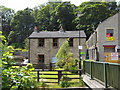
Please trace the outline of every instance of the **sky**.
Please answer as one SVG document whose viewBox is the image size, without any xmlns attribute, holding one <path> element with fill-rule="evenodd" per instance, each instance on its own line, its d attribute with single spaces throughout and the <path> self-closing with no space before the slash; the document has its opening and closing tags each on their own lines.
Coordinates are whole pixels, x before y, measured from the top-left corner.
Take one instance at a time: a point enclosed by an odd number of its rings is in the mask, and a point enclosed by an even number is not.
<svg viewBox="0 0 120 90">
<path fill-rule="evenodd" d="M 0 0 L 0 5 L 6 6 L 6 7 L 14 9 L 15 11 L 22 10 L 28 7 L 31 8 L 32 8 L 41 4 L 43 4 L 49 1 L 47 0 Z M 90 0 L 61 0 L 64 1 L 70 1 L 71 3 L 76 5 L 77 6 L 81 4 L 83 2 L 88 1 Z"/>
<path fill-rule="evenodd" d="M 28 7 L 31 8 L 32 8 L 41 4 L 43 4 L 49 1 L 47 0 L 0 0 L 0 5 L 2 5 L 12 9 L 16 11 L 21 10 L 23 10 Z M 64 1 L 70 1 L 71 3 L 76 5 L 77 6 L 81 4 L 81 3 L 87 1 L 91 1 L 89 0 L 61 0 Z M 120 0 L 116 0 L 118 1 Z"/>
</svg>

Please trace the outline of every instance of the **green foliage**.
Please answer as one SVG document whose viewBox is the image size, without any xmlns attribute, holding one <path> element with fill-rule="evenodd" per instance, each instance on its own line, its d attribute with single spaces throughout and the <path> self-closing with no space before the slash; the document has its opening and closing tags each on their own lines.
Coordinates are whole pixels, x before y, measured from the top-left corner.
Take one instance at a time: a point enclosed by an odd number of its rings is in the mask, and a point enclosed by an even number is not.
<svg viewBox="0 0 120 90">
<path fill-rule="evenodd" d="M 30 72 L 34 69 L 31 64 L 27 64 L 27 66 L 17 67 L 13 66 L 8 68 L 9 69 L 4 69 L 2 72 L 2 81 L 3 79 L 2 85 L 3 87 L 1 88 L 7 88 L 10 89 L 8 88 L 21 89 L 26 89 L 35 88 L 36 84 L 36 82 L 34 78 L 33 79 L 34 74 Z"/>
<path fill-rule="evenodd" d="M 60 81 L 60 85 L 63 89 L 64 86 L 66 88 L 70 86 L 70 81 L 69 83 L 70 79 L 71 78 L 64 76 L 63 75 Z"/>
<path fill-rule="evenodd" d="M 47 88 L 48 88 L 48 86 L 43 80 L 43 78 L 40 82 L 40 87 L 42 87 L 42 89 Z"/>
<path fill-rule="evenodd" d="M 76 19 L 80 24 L 77 25 L 77 29 L 78 28 L 85 30 L 86 36 L 87 34 L 87 40 L 91 34 L 92 34 L 99 24 L 100 23 L 109 17 L 115 14 L 116 13 L 117 13 L 116 7 L 117 8 L 116 2 L 85 2 L 83 3 L 78 7 L 78 11 L 82 12 L 81 13 L 81 17 Z M 80 23 L 79 21 L 80 18 Z"/>
<path fill-rule="evenodd" d="M 18 51 L 26 52 L 29 51 L 27 49 L 17 48 L 13 50 Z"/>
<path fill-rule="evenodd" d="M 0 39 L 4 42 L 0 42 L 0 46 L 1 52 L 0 52 L 2 60 L 2 88 L 5 89 L 23 89 L 21 90 L 26 89 L 24 90 L 34 88 L 36 87 L 36 82 L 34 78 L 33 79 L 34 75 L 31 71 L 35 69 L 33 68 L 32 64 L 27 64 L 27 66 L 18 67 L 12 66 L 16 63 L 14 62 L 16 61 L 12 60 L 12 55 L 13 57 L 12 53 L 14 49 L 12 46 L 7 46 L 7 42 L 4 40 L 5 38 L 4 36 L 0 34 Z"/>
<path fill-rule="evenodd" d="M 68 53 L 68 54 L 64 63 L 66 64 L 63 67 L 65 70 L 77 70 L 79 68 L 77 67 L 77 62 L 78 62 L 78 60 L 74 58 L 73 58 L 73 53 Z M 72 54 L 70 55 L 70 54 Z M 71 55 L 72 55 L 72 56 Z"/>
<path fill-rule="evenodd" d="M 57 59 L 58 59 L 56 63 L 57 66 L 61 68 L 64 68 L 66 70 L 73 70 L 77 69 L 76 65 L 77 67 L 77 59 L 73 58 L 73 53 L 70 52 L 69 47 L 68 40 L 64 42 L 58 51 L 56 55 Z"/>
<path fill-rule="evenodd" d="M 10 22 L 12 18 L 14 15 L 14 10 L 10 8 L 8 8 L 4 6 L 0 6 L 0 12 L 4 12 L 2 14 L 2 27 L 3 35 L 7 38 L 11 30 Z"/>
<path fill-rule="evenodd" d="M 12 26 L 12 31 L 9 36 L 9 44 L 15 43 L 14 44 L 15 48 L 21 47 L 19 48 L 24 48 L 25 43 L 24 45 L 23 41 L 27 38 L 28 38 L 28 36 L 32 33 L 34 26 L 34 20 L 33 16 L 31 16 L 32 9 L 27 8 L 22 11 L 18 11 L 14 16 L 11 21 L 10 25 Z"/>
<path fill-rule="evenodd" d="M 67 57 L 68 51 L 69 49 L 68 48 L 69 44 L 68 46 L 68 41 L 65 41 L 60 48 L 57 53 L 56 56 L 58 60 L 56 64 L 58 66 L 61 68 L 65 65 L 65 61 Z"/>
<path fill-rule="evenodd" d="M 25 43 L 24 48 L 28 50 L 28 45 L 29 47 L 28 43 L 29 45 L 28 39 L 27 37 L 24 41 L 24 45 Z"/>
<path fill-rule="evenodd" d="M 2 60 L 2 66 L 3 68 L 7 68 L 11 66 L 15 63 L 14 60 L 12 60 L 13 53 L 12 55 L 13 50 L 14 50 L 12 46 L 7 46 L 7 43 L 5 39 L 7 39 L 2 35 L 0 33 L 0 40 L 1 38 L 2 42 L 0 42 L 0 47 L 1 53 L 0 51 Z"/>
<path fill-rule="evenodd" d="M 59 22 L 60 25 L 63 26 L 64 30 L 72 30 L 70 31 L 75 30 L 76 23 L 75 25 L 74 21 L 76 17 L 74 13 L 74 9 L 77 8 L 75 6 L 67 2 L 63 2 L 65 3 L 61 3 L 61 4 L 57 6 L 55 15 L 58 17 L 57 22 Z"/>
</svg>

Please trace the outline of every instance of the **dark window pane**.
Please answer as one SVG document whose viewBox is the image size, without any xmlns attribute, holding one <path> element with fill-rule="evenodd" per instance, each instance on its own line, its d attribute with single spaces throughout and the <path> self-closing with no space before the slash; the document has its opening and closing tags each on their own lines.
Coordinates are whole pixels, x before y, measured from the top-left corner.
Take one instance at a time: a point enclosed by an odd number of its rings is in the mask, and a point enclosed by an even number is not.
<svg viewBox="0 0 120 90">
<path fill-rule="evenodd" d="M 44 39 L 39 39 L 39 46 L 44 46 Z"/>
<path fill-rule="evenodd" d="M 114 35 L 113 30 L 114 29 L 107 29 L 106 33 L 106 37 L 113 37 L 113 33 Z"/>
<path fill-rule="evenodd" d="M 120 49 L 116 49 L 118 50 L 116 51 L 120 53 Z"/>
<path fill-rule="evenodd" d="M 70 38 L 68 42 L 70 47 L 73 47 L 73 38 Z"/>
<path fill-rule="evenodd" d="M 38 55 L 38 63 L 44 63 L 44 55 Z"/>
<path fill-rule="evenodd" d="M 53 38 L 53 47 L 57 47 L 58 45 L 58 39 L 57 38 Z"/>
</svg>

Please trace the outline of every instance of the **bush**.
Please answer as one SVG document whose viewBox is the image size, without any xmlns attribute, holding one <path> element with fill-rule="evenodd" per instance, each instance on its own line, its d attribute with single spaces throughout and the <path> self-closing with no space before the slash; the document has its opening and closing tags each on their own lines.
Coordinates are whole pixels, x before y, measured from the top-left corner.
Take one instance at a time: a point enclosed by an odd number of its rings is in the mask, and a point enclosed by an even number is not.
<svg viewBox="0 0 120 90">
<path fill-rule="evenodd" d="M 63 76 L 61 79 L 60 84 L 60 86 L 64 88 L 65 87 L 66 88 L 70 86 L 70 82 L 68 81 L 72 80 L 68 77 Z"/>
<path fill-rule="evenodd" d="M 34 77 L 33 73 L 31 71 L 35 68 L 33 68 L 32 64 L 27 64 L 27 66 L 20 67 L 16 67 L 14 66 L 15 62 L 12 57 L 13 57 L 13 54 L 10 52 L 13 52 L 14 48 L 12 46 L 8 46 L 4 36 L 0 34 L 0 40 L 1 38 L 2 42 L 0 42 L 0 48 L 2 51 L 0 52 L 2 57 L 2 89 L 5 90 L 3 89 L 7 90 L 5 89 L 10 90 L 14 89 L 21 90 L 27 90 L 32 88 L 36 88 L 37 87 L 36 83 L 37 83 L 33 77 Z"/>
<path fill-rule="evenodd" d="M 21 90 L 26 89 L 36 88 L 37 87 L 37 83 L 33 77 L 34 77 L 34 74 L 30 72 L 34 69 L 32 65 L 33 64 L 27 64 L 27 66 L 18 67 L 14 66 L 7 68 L 9 69 L 4 69 L 2 72 L 3 77 L 2 75 L 3 82 L 2 83 L 2 88 L 15 89 L 23 89 Z"/>
</svg>

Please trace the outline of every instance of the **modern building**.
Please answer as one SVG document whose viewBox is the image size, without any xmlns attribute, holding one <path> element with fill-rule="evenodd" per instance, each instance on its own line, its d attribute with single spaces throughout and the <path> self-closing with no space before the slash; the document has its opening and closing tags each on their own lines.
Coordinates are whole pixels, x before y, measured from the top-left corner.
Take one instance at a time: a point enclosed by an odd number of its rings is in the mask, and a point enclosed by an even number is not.
<svg viewBox="0 0 120 90">
<path fill-rule="evenodd" d="M 118 63 L 119 62 L 120 64 L 120 13 L 118 13 L 114 15 L 105 20 L 101 23 L 100 23 L 95 31 L 90 37 L 87 41 L 87 47 L 89 55 L 89 58 L 95 60 L 103 61 L 108 62 L 114 62 Z"/>
<path fill-rule="evenodd" d="M 57 60 L 55 56 L 58 51 L 60 47 L 63 43 L 65 41 L 69 38 L 69 47 L 71 51 L 74 55 L 74 57 L 79 58 L 79 52 L 78 48 L 79 42 L 79 31 L 65 31 L 62 29 L 59 30 L 61 31 L 39 31 L 41 32 L 34 31 L 29 37 L 29 62 L 33 64 L 43 64 L 47 65 L 48 63 L 48 65 L 56 60 Z M 80 31 L 80 45 L 84 47 L 82 48 L 81 52 L 86 52 L 86 43 L 85 45 L 86 40 L 86 36 L 84 32 L 85 31 Z"/>
</svg>

